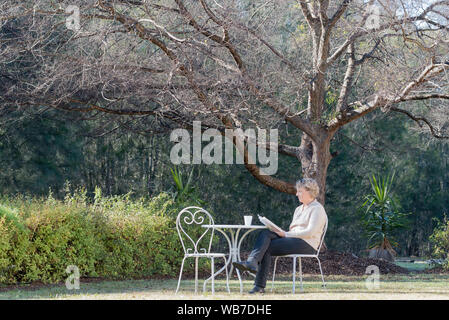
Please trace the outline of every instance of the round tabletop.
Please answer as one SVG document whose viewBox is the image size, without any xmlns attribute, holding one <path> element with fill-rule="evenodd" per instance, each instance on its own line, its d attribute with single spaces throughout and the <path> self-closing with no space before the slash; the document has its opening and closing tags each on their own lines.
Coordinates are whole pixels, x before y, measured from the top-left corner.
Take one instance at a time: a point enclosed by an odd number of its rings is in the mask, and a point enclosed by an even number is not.
<svg viewBox="0 0 449 320">
<path fill-rule="evenodd" d="M 202 225 L 202 227 L 209 228 L 230 228 L 239 229 L 243 228 L 252 229 L 262 229 L 267 228 L 266 226 L 262 225 L 229 225 L 219 224 L 216 224 L 212 225 Z"/>
</svg>

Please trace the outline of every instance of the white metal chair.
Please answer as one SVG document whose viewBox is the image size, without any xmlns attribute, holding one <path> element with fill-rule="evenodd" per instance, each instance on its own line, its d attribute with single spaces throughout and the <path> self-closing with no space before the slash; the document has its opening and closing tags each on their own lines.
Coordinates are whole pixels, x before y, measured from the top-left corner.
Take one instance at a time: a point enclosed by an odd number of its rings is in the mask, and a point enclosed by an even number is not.
<svg viewBox="0 0 449 320">
<path fill-rule="evenodd" d="M 314 254 L 292 254 L 281 256 L 277 256 L 275 260 L 273 273 L 272 286 L 271 291 L 273 291 L 275 278 L 276 266 L 278 258 L 284 257 L 288 257 L 293 258 L 293 280 L 292 293 L 295 294 L 295 289 L 296 283 L 295 285 L 296 275 L 296 259 L 299 258 L 299 264 L 300 282 L 301 292 L 303 291 L 302 274 L 302 269 L 301 258 L 316 258 L 318 262 L 320 270 L 322 280 L 324 289 L 326 287 L 322 270 L 320 261 L 318 256 L 326 233 L 328 224 L 328 220 L 327 219 L 324 228 L 321 236 L 319 246 L 317 252 Z"/>
<path fill-rule="evenodd" d="M 176 226 L 180 240 L 184 250 L 184 257 L 182 261 L 176 293 L 178 292 L 180 286 L 183 269 L 186 258 L 195 258 L 195 294 L 198 290 L 198 258 L 211 258 L 211 279 L 212 293 L 214 293 L 214 280 L 215 276 L 214 263 L 214 258 L 223 258 L 225 261 L 225 267 L 227 263 L 226 254 L 222 253 L 210 253 L 213 237 L 214 229 L 210 227 L 205 228 L 200 237 L 195 242 L 189 234 L 192 232 L 195 226 L 208 225 L 213 226 L 214 222 L 212 216 L 203 208 L 191 206 L 183 209 L 178 214 L 176 222 Z M 202 239 L 208 241 L 208 248 L 199 248 Z M 229 293 L 229 280 L 227 267 L 226 269 L 226 279 L 227 289 Z M 203 287 L 203 293 L 205 290 L 206 281 Z M 183 226 L 183 225 L 188 229 L 187 233 Z M 188 228 L 189 224 L 192 227 Z M 210 239 L 206 238 L 210 236 Z"/>
</svg>

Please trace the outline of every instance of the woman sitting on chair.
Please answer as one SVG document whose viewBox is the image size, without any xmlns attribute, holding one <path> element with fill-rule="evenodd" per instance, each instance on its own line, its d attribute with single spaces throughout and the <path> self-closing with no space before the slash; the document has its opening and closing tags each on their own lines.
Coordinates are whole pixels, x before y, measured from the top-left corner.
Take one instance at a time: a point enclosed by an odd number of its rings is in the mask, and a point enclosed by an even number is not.
<svg viewBox="0 0 449 320">
<path fill-rule="evenodd" d="M 267 277 L 271 262 L 271 257 L 292 254 L 314 254 L 317 252 L 323 230 L 327 220 L 327 216 L 324 208 L 316 199 L 319 193 L 319 187 L 317 183 L 314 179 L 306 178 L 299 180 L 296 184 L 297 196 L 302 205 L 298 206 L 295 211 L 288 232 L 283 231 L 275 232 L 268 230 L 264 230 L 259 234 L 254 247 L 246 261 L 240 262 L 234 262 L 233 265 L 240 270 L 240 272 L 248 271 L 256 273 L 255 286 L 249 293 L 264 293 Z"/>
</svg>

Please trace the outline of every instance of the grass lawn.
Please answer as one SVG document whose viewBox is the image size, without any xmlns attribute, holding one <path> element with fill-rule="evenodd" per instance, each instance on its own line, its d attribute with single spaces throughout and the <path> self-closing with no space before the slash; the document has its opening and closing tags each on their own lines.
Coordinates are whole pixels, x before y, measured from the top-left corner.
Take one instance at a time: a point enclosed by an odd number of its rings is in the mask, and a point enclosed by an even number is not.
<svg viewBox="0 0 449 320">
<path fill-rule="evenodd" d="M 161 299 L 167 300 L 174 299 L 180 300 L 185 299 L 217 299 L 222 300 L 245 299 L 265 299 L 270 300 L 285 299 L 343 299 L 347 300 L 360 299 L 388 299 L 449 299 L 449 274 L 422 274 L 417 273 L 408 275 L 380 275 L 380 285 L 378 289 L 368 289 L 366 285 L 367 276 L 363 277 L 347 276 L 326 276 L 327 289 L 322 289 L 319 275 L 304 275 L 304 292 L 300 292 L 298 279 L 296 295 L 292 295 L 291 290 L 292 286 L 291 277 L 280 276 L 276 279 L 274 292 L 270 293 L 271 281 L 267 283 L 267 292 L 263 295 L 239 294 L 239 282 L 235 279 L 230 281 L 231 294 L 227 293 L 224 279 L 216 280 L 215 295 L 210 294 L 210 285 L 208 285 L 208 292 L 202 294 L 202 280 L 199 284 L 200 294 L 194 294 L 194 280 L 183 280 L 180 291 L 176 296 L 174 292 L 177 284 L 177 279 L 159 280 L 137 280 L 117 281 L 81 282 L 79 290 L 67 290 L 64 284 L 29 288 L 0 289 L 0 299 L 150 299 L 154 300 Z M 252 288 L 253 281 L 249 277 L 244 280 L 244 293 Z"/>
</svg>

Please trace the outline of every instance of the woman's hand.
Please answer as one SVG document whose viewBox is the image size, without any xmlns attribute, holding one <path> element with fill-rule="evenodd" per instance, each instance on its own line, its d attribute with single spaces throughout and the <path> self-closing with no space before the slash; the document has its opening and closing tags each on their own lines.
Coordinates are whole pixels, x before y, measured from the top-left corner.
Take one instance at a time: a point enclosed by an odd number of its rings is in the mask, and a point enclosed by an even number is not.
<svg viewBox="0 0 449 320">
<path fill-rule="evenodd" d="M 286 232 L 282 231 L 277 232 L 279 231 L 274 231 L 277 235 L 281 237 L 285 237 L 285 233 Z"/>
</svg>

